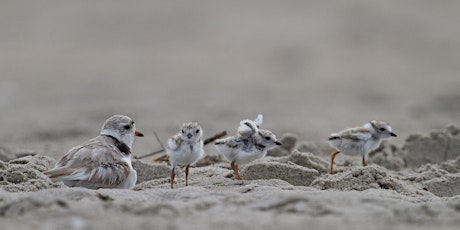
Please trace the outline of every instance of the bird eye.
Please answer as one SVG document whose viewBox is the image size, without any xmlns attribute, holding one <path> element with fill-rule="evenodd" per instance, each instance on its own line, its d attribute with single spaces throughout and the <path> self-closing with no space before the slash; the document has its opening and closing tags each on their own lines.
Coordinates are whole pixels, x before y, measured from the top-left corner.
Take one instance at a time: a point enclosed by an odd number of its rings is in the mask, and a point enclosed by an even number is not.
<svg viewBox="0 0 460 230">
<path fill-rule="evenodd" d="M 268 137 L 265 137 L 266 140 L 270 140 L 272 138 Z"/>
<path fill-rule="evenodd" d="M 196 130 L 197 135 L 200 131 L 199 128 L 198 130 Z"/>
<path fill-rule="evenodd" d="M 180 131 L 184 134 L 186 132 L 183 130 Z"/>
<path fill-rule="evenodd" d="M 385 132 L 385 128 L 380 128 L 379 130 L 383 132 L 384 130 Z"/>
<path fill-rule="evenodd" d="M 132 127 L 130 125 L 126 125 L 123 127 L 127 130 L 128 130 Z"/>
</svg>

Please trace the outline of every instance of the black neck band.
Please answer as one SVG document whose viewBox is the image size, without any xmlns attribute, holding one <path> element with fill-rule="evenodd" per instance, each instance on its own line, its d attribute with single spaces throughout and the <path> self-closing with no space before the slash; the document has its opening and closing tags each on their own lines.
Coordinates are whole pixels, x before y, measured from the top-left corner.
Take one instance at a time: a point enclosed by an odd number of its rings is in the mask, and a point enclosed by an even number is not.
<svg viewBox="0 0 460 230">
<path fill-rule="evenodd" d="M 110 135 L 103 135 L 111 138 L 114 140 L 114 144 L 121 152 L 127 154 L 125 155 L 130 155 L 131 153 L 130 148 L 125 144 L 121 142 L 117 139 L 114 137 Z"/>
</svg>

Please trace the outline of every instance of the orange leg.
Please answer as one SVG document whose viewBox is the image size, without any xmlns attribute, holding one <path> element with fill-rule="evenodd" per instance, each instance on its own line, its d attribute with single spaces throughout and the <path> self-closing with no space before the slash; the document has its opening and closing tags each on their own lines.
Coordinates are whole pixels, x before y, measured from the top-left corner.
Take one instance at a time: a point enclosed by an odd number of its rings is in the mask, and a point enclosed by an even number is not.
<svg viewBox="0 0 460 230">
<path fill-rule="evenodd" d="M 173 189 L 175 174 L 175 172 L 174 167 L 171 172 L 171 189 Z"/>
<path fill-rule="evenodd" d="M 233 162 L 231 163 L 231 167 L 233 170 L 235 175 L 238 180 L 242 180 L 242 178 L 239 174 L 239 172 L 238 165 Z"/>
<path fill-rule="evenodd" d="M 186 168 L 185 172 L 186 174 L 186 186 L 188 186 L 188 181 L 189 169 L 189 165 L 187 165 Z"/>
<path fill-rule="evenodd" d="M 365 158 L 363 155 L 362 162 L 362 166 L 367 166 L 366 161 L 365 163 Z"/>
<path fill-rule="evenodd" d="M 335 174 L 335 172 L 333 170 L 334 160 L 336 155 L 340 153 L 340 151 L 336 151 L 332 153 L 331 156 L 331 162 L 330 167 L 329 174 Z"/>
</svg>

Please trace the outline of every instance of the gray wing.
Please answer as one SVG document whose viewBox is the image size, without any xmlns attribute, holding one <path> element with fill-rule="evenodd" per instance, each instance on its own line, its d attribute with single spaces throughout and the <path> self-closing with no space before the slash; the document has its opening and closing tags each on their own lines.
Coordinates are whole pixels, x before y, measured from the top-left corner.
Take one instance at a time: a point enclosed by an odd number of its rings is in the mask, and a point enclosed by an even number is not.
<svg viewBox="0 0 460 230">
<path fill-rule="evenodd" d="M 235 136 L 231 136 L 223 139 L 219 139 L 215 141 L 215 146 L 218 152 L 225 156 L 229 161 L 233 161 L 236 157 L 238 153 L 239 149 L 241 149 L 243 144 L 239 138 Z"/>
<path fill-rule="evenodd" d="M 242 144 L 240 140 L 238 140 L 238 138 L 234 136 L 232 136 L 225 138 L 216 140 L 215 143 L 215 145 L 224 145 L 232 148 L 236 148 L 240 146 Z"/>
<path fill-rule="evenodd" d="M 340 137 L 342 138 L 349 139 L 353 141 L 365 141 L 371 138 L 372 136 L 372 134 L 367 129 L 363 128 L 353 128 L 344 131 L 340 133 Z"/>
<path fill-rule="evenodd" d="M 77 186 L 81 185 L 85 187 L 97 188 L 102 187 L 116 187 L 122 183 L 123 183 L 129 174 L 130 170 L 128 163 L 120 160 L 121 154 L 122 154 L 115 146 L 93 139 L 84 144 L 71 149 L 64 157 L 62 157 L 56 166 L 57 167 L 44 173 L 54 181 L 62 181 L 66 184 L 73 186 Z"/>
<path fill-rule="evenodd" d="M 182 142 L 182 140 L 180 136 L 180 134 L 177 134 L 173 136 L 168 140 L 167 146 L 167 150 L 176 151 L 180 146 Z"/>
</svg>

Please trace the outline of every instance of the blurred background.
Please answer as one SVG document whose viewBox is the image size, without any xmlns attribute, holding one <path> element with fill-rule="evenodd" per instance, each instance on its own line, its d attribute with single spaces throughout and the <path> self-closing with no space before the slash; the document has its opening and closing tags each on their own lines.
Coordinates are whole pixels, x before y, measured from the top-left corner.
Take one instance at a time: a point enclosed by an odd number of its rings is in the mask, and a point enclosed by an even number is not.
<svg viewBox="0 0 460 230">
<path fill-rule="evenodd" d="M 279 135 L 290 132 L 309 142 L 324 143 L 329 134 L 345 128 L 360 125 L 373 119 L 382 119 L 389 122 L 400 137 L 393 141 L 401 144 L 409 133 L 424 132 L 450 124 L 460 124 L 460 1 L 419 1 L 302 1 L 298 0 L 276 1 L 174 1 L 0 1 L 0 146 L 14 151 L 31 150 L 57 158 L 73 146 L 97 135 L 104 120 L 114 114 L 125 114 L 134 118 L 138 127 L 146 136 L 135 144 L 134 152 L 137 156 L 159 148 L 153 136 L 155 130 L 164 141 L 178 130 L 182 122 L 196 119 L 202 126 L 207 137 L 225 129 L 231 134 L 235 132 L 239 121 L 245 118 L 255 118 L 259 112 L 265 116 L 264 127 Z"/>
</svg>

